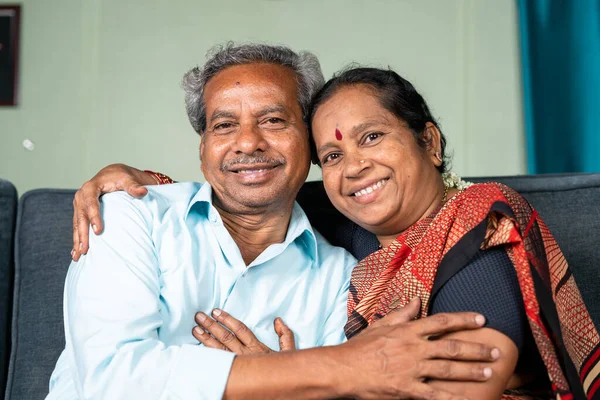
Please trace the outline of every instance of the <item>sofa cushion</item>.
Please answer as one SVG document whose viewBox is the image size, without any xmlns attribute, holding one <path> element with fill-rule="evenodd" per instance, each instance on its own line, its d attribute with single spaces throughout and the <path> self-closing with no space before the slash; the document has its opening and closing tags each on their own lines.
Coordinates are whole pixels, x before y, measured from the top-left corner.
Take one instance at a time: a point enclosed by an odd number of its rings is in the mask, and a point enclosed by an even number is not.
<svg viewBox="0 0 600 400">
<path fill-rule="evenodd" d="M 0 393 L 4 393 L 10 346 L 10 318 L 13 284 L 13 257 L 14 231 L 17 209 L 17 192 L 14 186 L 10 182 L 0 179 Z"/>
<path fill-rule="evenodd" d="M 12 345 L 10 365 L 7 384 L 6 399 L 44 399 L 48 392 L 49 379 L 59 355 L 64 347 L 64 335 L 62 305 L 64 284 L 67 270 L 70 263 L 70 253 L 72 246 L 72 203 L 74 191 L 64 190 L 34 190 L 23 195 L 19 202 L 19 210 L 17 221 L 15 252 L 15 284 L 11 341 Z"/>
<path fill-rule="evenodd" d="M 466 180 L 477 182 L 496 181 L 506 184 L 522 194 L 536 209 L 551 230 L 571 267 L 585 302 L 598 328 L 600 329 L 600 271 L 600 247 L 596 245 L 600 236 L 600 174 L 563 174 L 559 175 L 539 175 L 481 178 L 466 178 Z M 344 247 L 359 259 L 363 258 L 378 248 L 378 242 L 373 235 L 344 218 L 332 205 L 325 193 L 322 182 L 309 182 L 304 185 L 298 196 L 298 200 L 316 229 L 324 235 L 332 244 Z"/>
</svg>

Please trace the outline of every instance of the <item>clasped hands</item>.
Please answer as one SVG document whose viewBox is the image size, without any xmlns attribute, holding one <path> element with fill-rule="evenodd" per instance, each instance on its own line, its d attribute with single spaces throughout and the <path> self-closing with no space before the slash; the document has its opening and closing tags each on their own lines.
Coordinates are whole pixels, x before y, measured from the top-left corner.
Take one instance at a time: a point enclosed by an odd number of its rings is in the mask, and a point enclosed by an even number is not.
<svg viewBox="0 0 600 400">
<path fill-rule="evenodd" d="M 193 336 L 206 347 L 230 351 L 238 355 L 263 354 L 276 352 L 260 342 L 247 326 L 224 311 L 215 308 L 212 313 L 212 318 L 204 313 L 200 312 L 196 313 L 195 318 L 197 324 L 192 331 Z M 279 338 L 280 351 L 284 351 L 295 350 L 295 341 L 293 332 L 287 327 L 279 317 L 274 320 L 274 328 Z"/>
</svg>

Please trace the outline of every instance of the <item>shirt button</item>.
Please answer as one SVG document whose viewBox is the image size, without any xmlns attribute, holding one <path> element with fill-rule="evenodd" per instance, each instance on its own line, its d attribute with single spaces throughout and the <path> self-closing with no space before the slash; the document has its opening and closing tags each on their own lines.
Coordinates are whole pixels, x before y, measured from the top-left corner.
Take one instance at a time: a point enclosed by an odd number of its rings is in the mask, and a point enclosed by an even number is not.
<svg viewBox="0 0 600 400">
<path fill-rule="evenodd" d="M 212 212 L 209 216 L 209 220 L 214 224 L 218 223 L 217 222 L 217 216 L 213 213 Z"/>
</svg>

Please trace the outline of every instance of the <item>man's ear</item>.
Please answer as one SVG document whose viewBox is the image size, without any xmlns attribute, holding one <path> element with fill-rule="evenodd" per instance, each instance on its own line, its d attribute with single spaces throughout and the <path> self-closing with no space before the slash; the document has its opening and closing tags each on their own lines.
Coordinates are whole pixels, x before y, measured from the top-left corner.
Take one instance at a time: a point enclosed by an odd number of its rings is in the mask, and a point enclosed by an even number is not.
<svg viewBox="0 0 600 400">
<path fill-rule="evenodd" d="M 440 166 L 442 164 L 441 133 L 435 124 L 431 122 L 427 122 L 425 128 L 423 132 L 423 138 L 426 144 L 426 151 L 429 157 L 436 166 Z"/>
</svg>

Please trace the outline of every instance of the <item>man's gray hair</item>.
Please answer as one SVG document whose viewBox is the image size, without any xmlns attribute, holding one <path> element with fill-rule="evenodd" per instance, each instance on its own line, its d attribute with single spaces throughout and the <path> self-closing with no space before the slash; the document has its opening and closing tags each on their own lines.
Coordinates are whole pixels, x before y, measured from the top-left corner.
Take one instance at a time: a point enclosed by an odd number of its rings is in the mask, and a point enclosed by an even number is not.
<svg viewBox="0 0 600 400">
<path fill-rule="evenodd" d="M 206 130 L 206 106 L 204 100 L 204 88 L 208 81 L 219 72 L 231 66 L 258 63 L 263 63 L 279 65 L 291 68 L 297 74 L 298 100 L 301 107 L 304 121 L 307 122 L 310 103 L 313 97 L 324 85 L 324 79 L 318 59 L 314 54 L 305 51 L 297 53 L 287 47 L 262 44 L 249 44 L 237 45 L 230 42 L 225 45 L 215 46 L 207 52 L 207 61 L 202 68 L 196 67 L 187 72 L 184 76 L 182 84 L 185 94 L 186 110 L 191 124 L 195 131 L 201 134 Z"/>
</svg>

